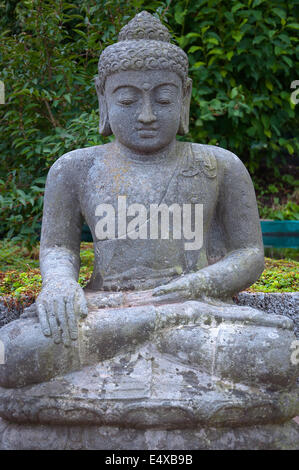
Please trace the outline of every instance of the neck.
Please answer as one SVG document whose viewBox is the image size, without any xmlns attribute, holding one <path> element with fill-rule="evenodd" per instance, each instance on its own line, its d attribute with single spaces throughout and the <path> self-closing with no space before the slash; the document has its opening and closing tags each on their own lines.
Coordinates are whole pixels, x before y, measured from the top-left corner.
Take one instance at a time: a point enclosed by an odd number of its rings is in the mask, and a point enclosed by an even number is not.
<svg viewBox="0 0 299 470">
<path fill-rule="evenodd" d="M 176 140 L 174 139 L 170 144 L 163 148 L 155 152 L 148 153 L 144 153 L 136 151 L 127 147 L 122 144 L 117 140 L 115 142 L 116 147 L 119 154 L 125 155 L 126 158 L 139 162 L 149 163 L 158 162 L 162 162 L 173 158 L 175 154 Z"/>
</svg>

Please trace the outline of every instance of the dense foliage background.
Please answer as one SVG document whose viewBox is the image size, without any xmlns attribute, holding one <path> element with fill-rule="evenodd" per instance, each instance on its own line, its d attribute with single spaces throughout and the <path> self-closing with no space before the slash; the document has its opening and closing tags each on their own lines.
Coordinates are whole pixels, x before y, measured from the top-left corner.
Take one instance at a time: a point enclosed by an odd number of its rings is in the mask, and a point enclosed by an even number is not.
<svg viewBox="0 0 299 470">
<path fill-rule="evenodd" d="M 287 201 L 289 216 L 282 212 L 281 218 L 296 218 L 296 189 L 294 174 L 281 174 L 281 168 L 290 165 L 293 169 L 295 159 L 299 154 L 298 127 L 298 106 L 290 102 L 291 82 L 299 79 L 299 0 L 175 0 L 157 1 L 135 0 L 72 0 L 0 0 L 0 79 L 5 83 L 6 105 L 0 105 L 0 187 L 1 221 L 0 236 L 16 237 L 32 245 L 36 239 L 36 231 L 41 218 L 45 177 L 51 164 L 64 153 L 73 149 L 106 142 L 98 133 L 98 107 L 93 79 L 97 71 L 97 61 L 102 50 L 117 39 L 118 30 L 138 12 L 145 9 L 157 15 L 171 30 L 175 40 L 188 54 L 190 62 L 190 75 L 193 80 L 193 98 L 191 112 L 190 132 L 186 139 L 193 141 L 220 145 L 238 154 L 255 178 L 256 187 L 264 197 L 271 196 L 279 209 L 281 202 L 276 193 L 295 194 Z M 277 183 L 265 185 L 261 183 L 267 174 L 277 177 Z"/>
</svg>

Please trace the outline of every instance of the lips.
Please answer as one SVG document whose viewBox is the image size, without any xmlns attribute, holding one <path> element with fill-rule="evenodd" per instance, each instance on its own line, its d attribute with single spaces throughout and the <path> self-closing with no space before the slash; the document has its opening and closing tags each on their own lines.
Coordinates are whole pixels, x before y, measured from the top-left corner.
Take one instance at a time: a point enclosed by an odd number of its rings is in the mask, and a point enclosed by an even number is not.
<svg viewBox="0 0 299 470">
<path fill-rule="evenodd" d="M 146 138 L 154 137 L 156 134 L 158 129 L 154 128 L 137 128 L 137 130 L 140 136 Z"/>
<path fill-rule="evenodd" d="M 157 131 L 158 129 L 153 127 L 149 128 L 150 127 L 138 127 L 137 130 L 140 131 Z"/>
</svg>

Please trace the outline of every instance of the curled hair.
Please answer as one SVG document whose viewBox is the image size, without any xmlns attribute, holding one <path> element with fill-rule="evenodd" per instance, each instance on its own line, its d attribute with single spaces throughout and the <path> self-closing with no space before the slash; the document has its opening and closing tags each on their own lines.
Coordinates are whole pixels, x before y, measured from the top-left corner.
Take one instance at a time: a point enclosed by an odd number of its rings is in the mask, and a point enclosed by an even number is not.
<svg viewBox="0 0 299 470">
<path fill-rule="evenodd" d="M 119 41 L 112 45 L 107 47 L 102 53 L 99 59 L 98 70 L 99 86 L 103 93 L 106 77 L 115 72 L 131 70 L 156 70 L 161 69 L 176 72 L 182 80 L 184 89 L 186 85 L 188 76 L 188 58 L 184 51 L 175 45 L 170 43 L 170 35 L 166 27 L 156 18 L 147 12 L 141 12 L 132 19 L 127 25 L 123 27 L 119 34 Z"/>
</svg>

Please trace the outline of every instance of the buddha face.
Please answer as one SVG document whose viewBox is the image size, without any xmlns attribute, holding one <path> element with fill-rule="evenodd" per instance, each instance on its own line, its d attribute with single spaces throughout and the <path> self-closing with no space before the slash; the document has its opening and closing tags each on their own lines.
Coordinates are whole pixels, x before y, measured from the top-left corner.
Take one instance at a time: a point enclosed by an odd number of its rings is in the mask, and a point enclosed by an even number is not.
<svg viewBox="0 0 299 470">
<path fill-rule="evenodd" d="M 117 140 L 126 147 L 136 152 L 145 153 L 157 152 L 165 148 L 174 141 L 179 128 L 182 103 L 182 81 L 176 73 L 169 71 L 151 70 L 149 71 L 127 71 L 115 73 L 107 78 L 105 86 L 105 96 L 110 127 Z"/>
</svg>

